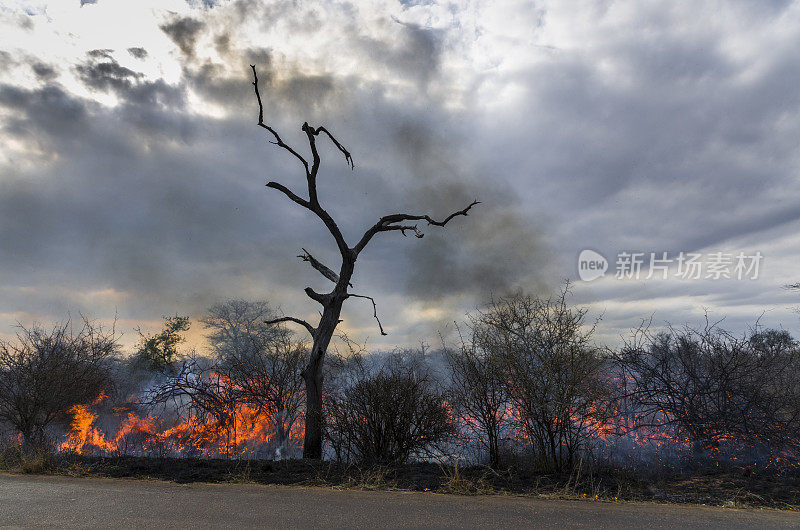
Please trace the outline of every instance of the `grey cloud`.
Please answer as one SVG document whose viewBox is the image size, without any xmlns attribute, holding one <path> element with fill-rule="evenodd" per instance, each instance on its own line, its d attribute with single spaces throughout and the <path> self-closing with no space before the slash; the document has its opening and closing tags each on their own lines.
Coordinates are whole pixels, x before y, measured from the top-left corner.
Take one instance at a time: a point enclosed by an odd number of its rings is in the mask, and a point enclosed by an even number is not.
<svg viewBox="0 0 800 530">
<path fill-rule="evenodd" d="M 226 55 L 230 50 L 230 34 L 222 34 L 215 36 L 214 41 L 215 47 L 221 55 Z"/>
<path fill-rule="evenodd" d="M 46 82 L 51 81 L 57 77 L 58 75 L 56 71 L 52 66 L 39 62 L 35 62 L 31 67 L 36 76 L 41 80 Z"/>
<path fill-rule="evenodd" d="M 415 298 L 430 301 L 440 300 L 449 296 L 464 294 L 471 295 L 473 300 L 479 300 L 492 294 L 499 295 L 521 288 L 537 292 L 554 283 L 551 275 L 553 271 L 549 266 L 551 255 L 541 234 L 537 232 L 536 226 L 515 207 L 495 207 L 482 208 L 478 205 L 467 220 L 456 219 L 452 226 L 441 231 L 429 229 L 420 244 L 408 246 L 410 272 L 406 280 L 407 293 Z"/>
<path fill-rule="evenodd" d="M 127 49 L 127 50 L 130 55 L 138 59 L 143 59 L 147 57 L 148 53 L 146 49 L 142 47 L 131 47 Z"/>
<path fill-rule="evenodd" d="M 184 77 L 188 86 L 195 90 L 204 97 L 216 103 L 230 107 L 232 111 L 236 111 L 235 106 L 242 106 L 243 102 L 248 101 L 252 95 L 252 86 L 248 84 L 248 76 L 249 65 L 240 64 L 240 75 L 231 77 L 224 75 L 224 66 L 210 62 L 206 62 L 199 66 L 185 66 L 184 71 Z M 269 65 L 264 65 L 259 62 L 259 77 L 269 84 Z"/>
<path fill-rule="evenodd" d="M 233 112 L 250 112 L 255 101 L 253 96 L 251 63 L 256 66 L 259 78 L 260 88 L 264 97 L 265 112 L 269 114 L 289 114 L 302 115 L 335 107 L 341 98 L 347 98 L 342 93 L 342 81 L 329 74 L 308 75 L 290 67 L 278 70 L 273 62 L 270 51 L 265 49 L 248 49 L 235 53 L 229 52 L 228 57 L 230 64 L 224 65 L 207 61 L 199 65 L 187 65 L 184 69 L 186 84 L 206 97 L 218 103 L 226 105 Z M 231 63 L 238 66 L 237 73 L 232 75 L 225 74 Z"/>
<path fill-rule="evenodd" d="M 159 26 L 162 31 L 176 44 L 185 56 L 190 58 L 194 57 L 196 40 L 203 29 L 205 25 L 200 21 L 190 17 L 184 17 L 182 18 L 174 18 L 171 22 L 165 23 Z"/>
<path fill-rule="evenodd" d="M 15 64 L 16 62 L 10 53 L 6 51 L 0 50 L 0 68 L 6 69 Z"/>
<path fill-rule="evenodd" d="M 143 78 L 143 74 L 122 66 L 105 50 L 95 50 L 87 54 L 91 59 L 87 64 L 80 64 L 75 67 L 81 81 L 89 87 L 99 90 L 109 91 L 107 90 L 123 91 L 130 90 L 137 82 Z"/>
<path fill-rule="evenodd" d="M 442 217 L 476 199 L 483 201 L 467 218 L 456 218 L 446 228 L 424 227 L 424 239 L 382 233 L 360 258 L 354 281 L 359 292 L 402 303 L 380 306 L 385 325 L 400 324 L 401 304 L 410 301 L 443 306 L 452 317 L 482 297 L 514 289 L 543 290 L 574 269 L 573 257 L 586 246 L 603 250 L 693 250 L 746 234 L 753 238 L 775 226 L 788 231 L 800 215 L 800 204 L 790 196 L 796 178 L 800 71 L 793 47 L 769 49 L 754 72 L 728 57 L 713 30 L 692 36 L 645 16 L 636 31 L 620 30 L 590 49 L 552 50 L 529 65 L 475 76 L 519 89 L 515 104 L 480 100 L 474 86 L 464 86 L 465 109 L 435 99 L 447 45 L 444 33 L 385 20 L 378 37 L 364 29 L 353 6 L 353 23 L 336 29 L 350 54 L 383 79 L 310 70 L 266 48 L 242 49 L 234 38 L 237 21 L 225 29 L 199 18 L 172 19 L 161 27 L 184 53 L 183 78 L 174 84 L 147 78 L 118 64 L 110 50 L 95 50 L 76 69 L 82 82 L 97 90 L 115 91 L 120 103 L 111 109 L 73 95 L 57 84 L 25 89 L 0 84 L 0 105 L 16 111 L 3 117 L 3 133 L 37 144 L 52 157 L 37 166 L 5 165 L 0 182 L 0 261 L 7 286 L 56 283 L 82 290 L 105 285 L 134 294 L 120 309 L 138 317 L 199 310 L 220 298 L 270 296 L 288 312 L 312 312 L 317 308 L 302 295 L 303 286 L 328 287 L 325 279 L 295 258 L 301 246 L 335 269 L 336 249 L 318 220 L 263 184 L 274 179 L 302 192 L 303 170 L 254 125 L 256 113 L 248 64 L 258 64 L 268 121 L 305 154 L 301 122 L 326 125 L 354 154 L 357 170 L 350 171 L 327 140 L 320 143 L 323 160 L 319 194 L 351 242 L 381 215 L 404 210 Z M 660 304 L 668 308 L 659 318 L 681 324 L 698 304 L 673 299 L 692 295 L 739 312 L 748 304 L 790 305 L 768 285 L 757 283 L 746 287 L 688 285 L 595 287 L 582 299 L 617 307 L 606 319 L 612 332 L 632 325 Z M 268 28 L 279 22 L 310 36 L 332 28 L 307 22 L 290 4 L 237 3 L 230 8 Z M 226 118 L 202 117 L 186 106 L 189 89 L 224 108 Z M 42 294 L 35 304 L 10 288 L 6 308 L 38 311 L 47 305 Z M 222 56 L 219 64 L 197 59 L 194 46 L 209 39 Z M 360 306 L 347 313 L 348 324 L 369 326 L 372 315 Z M 398 342 L 432 329 L 416 323 L 390 337 Z M 412 89 L 397 91 L 395 85 L 411 79 Z M 68 307 L 66 295 L 52 305 Z"/>
<path fill-rule="evenodd" d="M 39 141 L 56 140 L 63 145 L 72 146 L 80 142 L 81 133 L 88 117 L 88 104 L 72 96 L 58 85 L 47 85 L 40 89 L 29 90 L 7 85 L 0 85 L 0 105 L 15 111 L 5 122 L 4 131 L 19 138 Z"/>
<path fill-rule="evenodd" d="M 441 36 L 437 30 L 422 27 L 416 24 L 406 23 L 393 19 L 400 32 L 397 40 L 389 36 L 383 39 L 377 38 L 360 33 L 356 28 L 352 29 L 351 46 L 367 57 L 375 64 L 397 72 L 404 77 L 417 80 L 419 84 L 425 86 L 437 73 L 440 66 L 442 47 Z"/>
<path fill-rule="evenodd" d="M 631 77 L 624 86 L 612 83 L 599 72 L 594 57 L 557 56 L 553 61 L 533 69 L 524 79 L 531 89 L 526 106 L 506 124 L 507 130 L 521 133 L 516 142 L 503 130 L 488 130 L 490 139 L 496 133 L 499 141 L 489 140 L 489 152 L 511 148 L 509 159 L 528 169 L 531 205 L 560 216 L 552 207 L 572 206 L 567 213 L 579 212 L 568 223 L 573 250 L 587 245 L 593 239 L 624 245 L 643 245 L 686 250 L 719 243 L 740 230 L 760 230 L 795 219 L 796 202 L 788 198 L 784 204 L 774 205 L 759 199 L 765 186 L 779 185 L 793 170 L 789 153 L 796 147 L 772 131 L 777 118 L 800 104 L 797 91 L 786 90 L 799 71 L 796 62 L 776 54 L 779 60 L 758 79 L 744 87 L 735 79 L 741 72 L 715 53 L 705 38 L 677 43 L 668 39 L 651 44 L 635 46 L 623 38 L 612 47 L 614 61 L 622 63 Z M 799 124 L 784 123 L 796 131 Z M 659 67 L 645 66 L 655 61 Z"/>
<path fill-rule="evenodd" d="M 17 23 L 19 27 L 28 31 L 32 30 L 34 26 L 31 15 L 34 13 L 29 10 L 26 15 L 19 15 L 17 18 Z"/>
<path fill-rule="evenodd" d="M 87 56 L 93 59 L 104 59 L 113 60 L 112 54 L 114 50 L 110 49 L 94 49 L 87 52 Z"/>
</svg>

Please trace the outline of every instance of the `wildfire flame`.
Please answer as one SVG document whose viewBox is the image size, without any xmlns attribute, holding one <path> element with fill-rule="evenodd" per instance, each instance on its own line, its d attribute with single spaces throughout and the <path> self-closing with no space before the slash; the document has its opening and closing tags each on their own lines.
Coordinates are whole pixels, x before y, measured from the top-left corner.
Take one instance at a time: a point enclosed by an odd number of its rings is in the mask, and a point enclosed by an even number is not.
<svg viewBox="0 0 800 530">
<path fill-rule="evenodd" d="M 92 403 L 73 406 L 69 411 L 72 419 L 64 440 L 58 447 L 59 451 L 81 454 L 121 455 L 227 457 L 235 458 L 280 455 L 281 447 L 275 447 L 276 437 L 276 426 L 272 419 L 247 404 L 237 404 L 234 410 L 228 412 L 229 421 L 223 427 L 215 418 L 206 418 L 205 422 L 194 416 L 188 416 L 176 421 L 175 425 L 166 428 L 164 418 L 150 414 L 139 416 L 133 412 L 128 412 L 123 418 L 119 417 L 120 409 L 115 410 L 118 426 L 116 430 L 103 430 L 98 425 L 99 414 L 92 410 L 107 397 L 102 392 Z M 290 443 L 294 443 L 303 436 L 296 426 L 290 432 Z"/>
<path fill-rule="evenodd" d="M 69 410 L 71 416 L 70 427 L 58 447 L 59 451 L 81 454 L 115 455 L 215 457 L 242 458 L 279 458 L 285 448 L 276 438 L 277 427 L 272 418 L 246 403 L 240 403 L 223 412 L 224 424 L 212 415 L 203 419 L 192 415 L 171 420 L 152 413 L 138 415 L 127 407 L 117 408 L 101 422 L 101 415 L 95 410 L 107 397 L 102 391 L 91 403 L 76 405 Z M 699 447 L 688 435 L 673 427 L 662 425 L 643 424 L 636 413 L 618 411 L 608 422 L 595 419 L 592 414 L 572 420 L 580 424 L 586 439 L 596 442 L 591 449 L 600 457 L 615 461 L 625 467 L 636 467 L 644 464 L 670 468 L 697 457 Z M 742 446 L 737 437 L 729 433 L 712 433 L 712 447 L 704 450 L 704 457 L 717 467 L 723 462 L 731 466 L 780 470 L 800 468 L 800 448 L 755 451 Z M 504 439 L 519 448 L 525 443 L 525 433 L 519 429 L 520 415 L 511 404 L 501 414 L 508 428 Z M 302 427 L 297 421 L 288 432 L 288 443 L 298 447 L 303 436 Z M 465 418 L 454 418 L 467 430 L 471 423 Z M 107 424 L 112 427 L 101 428 L 100 423 Z"/>
</svg>

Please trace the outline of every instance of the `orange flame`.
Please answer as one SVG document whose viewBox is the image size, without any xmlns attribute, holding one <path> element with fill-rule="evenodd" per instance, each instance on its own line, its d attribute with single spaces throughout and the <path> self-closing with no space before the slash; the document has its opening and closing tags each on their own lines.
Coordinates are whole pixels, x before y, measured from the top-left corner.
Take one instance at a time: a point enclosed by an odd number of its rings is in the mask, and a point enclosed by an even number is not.
<svg viewBox="0 0 800 530">
<path fill-rule="evenodd" d="M 226 456 L 231 457 L 262 456 L 273 452 L 277 449 L 276 424 L 271 418 L 246 404 L 237 404 L 232 411 L 226 411 L 226 425 L 221 425 L 218 419 L 210 417 L 202 421 L 194 416 L 185 417 L 170 427 L 164 427 L 162 418 L 148 414 L 142 418 L 131 411 L 121 419 L 114 435 L 104 432 L 97 425 L 98 414 L 92 411 L 92 407 L 100 403 L 106 396 L 102 394 L 90 404 L 73 406 L 70 410 L 72 417 L 66 438 L 59 446 L 59 451 L 83 454 L 111 454 L 115 455 L 132 454 L 155 456 L 201 456 L 205 457 Z M 294 445 L 302 436 L 302 430 L 296 421 L 290 428 L 286 442 Z"/>
</svg>

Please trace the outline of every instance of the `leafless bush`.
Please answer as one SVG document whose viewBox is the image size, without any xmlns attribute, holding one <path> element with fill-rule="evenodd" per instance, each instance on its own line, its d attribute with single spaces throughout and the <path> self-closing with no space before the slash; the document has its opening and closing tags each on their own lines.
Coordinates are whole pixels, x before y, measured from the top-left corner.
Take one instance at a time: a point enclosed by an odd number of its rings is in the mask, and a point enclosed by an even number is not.
<svg viewBox="0 0 800 530">
<path fill-rule="evenodd" d="M 28 448 L 41 447 L 46 444 L 46 432 L 49 425 L 62 418 L 70 407 L 93 400 L 110 385 L 110 360 L 119 348 L 113 330 L 108 332 L 84 318 L 81 329 L 75 330 L 69 322 L 56 326 L 49 330 L 37 325 L 30 328 L 20 327 L 15 340 L 0 342 L 0 420 L 7 422 L 21 434 L 24 446 Z"/>
<path fill-rule="evenodd" d="M 428 371 L 419 365 L 391 358 L 374 368 L 360 356 L 345 361 L 346 370 L 338 376 L 340 385 L 329 394 L 326 404 L 327 419 L 326 435 L 339 461 L 395 463 L 408 461 L 411 457 L 420 457 L 432 454 L 454 431 L 444 394 L 437 389 Z"/>
<path fill-rule="evenodd" d="M 661 333 L 651 333 L 647 327 L 637 329 L 618 354 L 617 360 L 623 384 L 621 396 L 629 401 L 643 420 L 638 426 L 672 427 L 695 444 L 696 450 L 716 450 L 724 442 L 742 443 L 750 446 L 797 447 L 800 442 L 800 349 L 788 332 L 755 327 L 741 338 L 732 335 L 716 325 L 707 323 L 700 330 L 689 327 L 678 329 L 670 327 Z"/>
<path fill-rule="evenodd" d="M 562 470 L 572 465 L 580 452 L 586 449 L 595 433 L 594 426 L 603 422 L 609 413 L 608 406 L 609 388 L 602 372 L 604 359 L 590 341 L 595 326 L 585 326 L 586 309 L 569 307 L 567 300 L 568 284 L 557 297 L 542 299 L 520 294 L 492 301 L 487 309 L 475 316 L 473 326 L 480 338 L 481 347 L 499 359 L 502 366 L 506 388 L 520 429 L 530 443 L 538 463 L 548 469 Z"/>
<path fill-rule="evenodd" d="M 225 450 L 229 455 L 232 448 L 232 440 L 235 440 L 236 416 L 239 394 L 238 389 L 208 360 L 192 355 L 182 361 L 180 369 L 175 373 L 168 376 L 164 382 L 148 391 L 145 396 L 145 403 L 151 407 L 169 406 L 184 420 L 190 419 L 194 422 L 184 423 L 190 427 L 205 426 L 204 428 L 178 433 L 184 437 L 180 440 L 181 449 L 191 454 L 207 448 L 206 446 L 215 440 L 204 439 L 203 432 L 207 431 L 216 436 L 223 431 L 226 436 Z"/>
<path fill-rule="evenodd" d="M 495 467 L 499 466 L 502 435 L 509 424 L 508 410 L 509 400 L 506 383 L 504 379 L 504 367 L 501 356 L 490 339 L 491 332 L 476 319 L 470 328 L 471 336 L 469 340 L 461 339 L 461 343 L 457 349 L 445 348 L 444 355 L 450 370 L 450 382 L 447 394 L 447 398 L 460 425 L 459 431 L 471 441 L 477 441 L 488 454 L 490 466 Z"/>
<path fill-rule="evenodd" d="M 219 360 L 217 369 L 227 377 L 237 390 L 238 399 L 256 407 L 259 412 L 270 416 L 275 424 L 278 445 L 284 445 L 300 417 L 304 400 L 303 383 L 301 372 L 308 353 L 306 344 L 295 340 L 294 335 L 283 326 L 265 324 L 274 316 L 267 302 L 253 302 L 238 300 L 232 300 L 212 307 L 208 315 L 202 322 L 209 331 L 209 340 Z"/>
</svg>

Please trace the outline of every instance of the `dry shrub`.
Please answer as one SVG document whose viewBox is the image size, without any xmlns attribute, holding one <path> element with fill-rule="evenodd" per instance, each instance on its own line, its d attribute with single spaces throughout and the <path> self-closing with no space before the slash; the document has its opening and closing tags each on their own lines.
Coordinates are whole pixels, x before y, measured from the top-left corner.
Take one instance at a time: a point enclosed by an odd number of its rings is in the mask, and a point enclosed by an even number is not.
<svg viewBox="0 0 800 530">
<path fill-rule="evenodd" d="M 517 430 L 527 441 L 537 464 L 545 470 L 567 470 L 587 451 L 597 435 L 597 426 L 604 424 L 611 411 L 609 406 L 610 388 L 604 373 L 604 358 L 591 341 L 594 327 L 585 323 L 586 309 L 568 306 L 569 287 L 568 283 L 557 296 L 546 299 L 520 294 L 492 301 L 486 309 L 473 318 L 472 325 L 482 349 L 491 353 L 499 369 Z"/>
<path fill-rule="evenodd" d="M 437 389 L 432 378 L 426 369 L 418 364 L 393 357 L 377 366 L 369 366 L 361 357 L 349 360 L 345 381 L 329 395 L 326 403 L 327 423 L 327 437 L 339 461 L 369 463 L 401 463 L 433 454 L 455 432 L 443 393 Z"/>
<path fill-rule="evenodd" d="M 5 422 L 21 433 L 23 445 L 28 449 L 46 447 L 46 428 L 63 417 L 72 406 L 93 400 L 111 385 L 111 361 L 118 348 L 113 328 L 109 333 L 85 319 L 81 328 L 76 330 L 69 322 L 48 330 L 38 326 L 28 328 L 20 327 L 15 340 L 0 341 L 0 420 Z"/>
<path fill-rule="evenodd" d="M 742 337 L 737 337 L 707 321 L 705 327 L 698 329 L 688 327 L 677 329 L 670 327 L 659 333 L 651 333 L 647 327 L 638 328 L 616 357 L 622 383 L 621 399 L 637 415 L 639 425 L 674 429 L 677 434 L 693 442 L 697 451 L 718 451 L 722 445 L 740 445 L 752 448 L 799 449 L 800 442 L 800 347 L 787 331 L 754 327 Z"/>
</svg>

